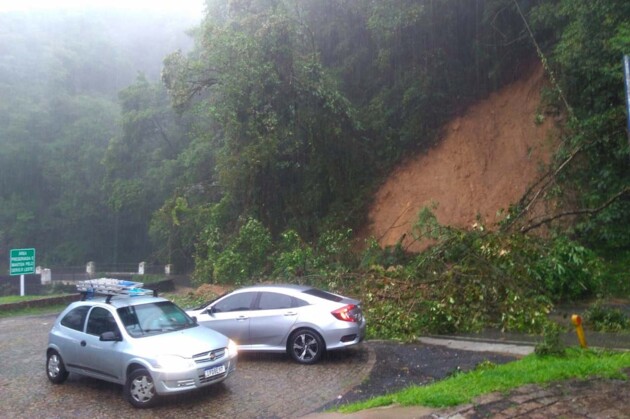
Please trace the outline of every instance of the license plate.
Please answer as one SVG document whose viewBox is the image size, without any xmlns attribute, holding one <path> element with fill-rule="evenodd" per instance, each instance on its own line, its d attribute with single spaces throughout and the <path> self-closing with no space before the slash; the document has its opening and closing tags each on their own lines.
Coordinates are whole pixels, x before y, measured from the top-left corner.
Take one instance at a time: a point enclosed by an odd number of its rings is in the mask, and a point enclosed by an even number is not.
<svg viewBox="0 0 630 419">
<path fill-rule="evenodd" d="M 224 373 L 226 370 L 225 364 L 211 368 L 204 370 L 205 378 L 207 378 L 220 374 Z"/>
</svg>

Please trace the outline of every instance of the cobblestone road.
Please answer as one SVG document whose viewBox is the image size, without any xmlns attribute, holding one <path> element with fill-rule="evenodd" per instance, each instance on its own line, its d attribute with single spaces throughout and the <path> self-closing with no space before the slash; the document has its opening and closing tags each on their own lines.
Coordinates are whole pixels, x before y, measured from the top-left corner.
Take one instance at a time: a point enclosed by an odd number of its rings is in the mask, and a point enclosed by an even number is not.
<svg viewBox="0 0 630 419">
<path fill-rule="evenodd" d="M 63 385 L 50 385 L 45 374 L 45 350 L 48 332 L 54 320 L 54 316 L 31 316 L 0 319 L 0 418 L 86 418 L 130 417 L 139 418 L 188 418 L 193 417 L 218 418 L 291 418 L 303 416 L 316 410 L 358 384 L 367 377 L 375 361 L 374 351 L 366 344 L 344 351 L 331 352 L 326 360 L 313 366 L 299 365 L 283 355 L 277 354 L 240 355 L 236 373 L 221 384 L 194 392 L 167 398 L 156 408 L 148 410 L 136 410 L 123 399 L 121 386 L 71 374 Z"/>
</svg>

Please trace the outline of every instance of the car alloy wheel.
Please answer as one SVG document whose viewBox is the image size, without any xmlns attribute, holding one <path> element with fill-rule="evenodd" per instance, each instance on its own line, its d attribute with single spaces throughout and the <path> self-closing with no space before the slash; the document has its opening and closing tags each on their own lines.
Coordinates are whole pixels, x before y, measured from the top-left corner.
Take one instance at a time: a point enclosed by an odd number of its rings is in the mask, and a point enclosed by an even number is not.
<svg viewBox="0 0 630 419">
<path fill-rule="evenodd" d="M 309 329 L 299 329 L 291 335 L 290 344 L 290 353 L 294 360 L 300 363 L 307 364 L 312 364 L 317 362 L 321 357 L 324 350 L 323 341 L 319 334 Z"/>
</svg>

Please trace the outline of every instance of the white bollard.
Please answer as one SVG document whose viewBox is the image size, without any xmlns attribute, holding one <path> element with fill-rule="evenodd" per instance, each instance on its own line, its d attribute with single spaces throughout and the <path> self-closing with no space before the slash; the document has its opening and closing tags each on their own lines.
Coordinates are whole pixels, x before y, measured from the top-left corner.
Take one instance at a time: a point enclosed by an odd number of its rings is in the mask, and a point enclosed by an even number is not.
<svg viewBox="0 0 630 419">
<path fill-rule="evenodd" d="M 42 285 L 51 284 L 51 270 L 47 268 L 43 269 L 42 268 L 40 272 L 41 278 L 41 283 Z"/>
</svg>

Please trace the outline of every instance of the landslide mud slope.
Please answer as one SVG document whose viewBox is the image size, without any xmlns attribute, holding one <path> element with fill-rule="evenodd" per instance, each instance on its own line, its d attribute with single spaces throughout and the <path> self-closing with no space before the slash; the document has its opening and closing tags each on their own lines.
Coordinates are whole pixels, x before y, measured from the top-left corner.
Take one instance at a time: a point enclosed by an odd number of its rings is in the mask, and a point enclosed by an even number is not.
<svg viewBox="0 0 630 419">
<path fill-rule="evenodd" d="M 415 242 L 410 232 L 420 210 L 434 203 L 438 206 L 434 211 L 440 224 L 468 228 L 475 223 L 479 214 L 486 226 L 491 228 L 500 218 L 498 212 L 519 200 L 530 184 L 540 176 L 542 165 L 549 162 L 554 142 L 554 125 L 551 118 L 545 118 L 543 123 L 536 123 L 536 116 L 540 107 L 540 92 L 545 82 L 543 69 L 539 66 L 520 80 L 509 85 L 468 109 L 463 115 L 444 126 L 443 136 L 436 146 L 425 153 L 410 157 L 395 170 L 377 192 L 369 213 L 369 224 L 362 237 L 374 236 L 382 246 L 393 246 L 404 237 L 402 244 L 408 251 L 420 251 L 426 244 Z"/>
</svg>

